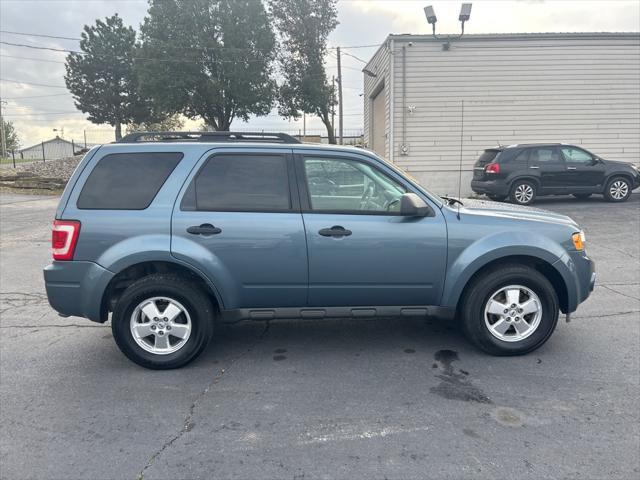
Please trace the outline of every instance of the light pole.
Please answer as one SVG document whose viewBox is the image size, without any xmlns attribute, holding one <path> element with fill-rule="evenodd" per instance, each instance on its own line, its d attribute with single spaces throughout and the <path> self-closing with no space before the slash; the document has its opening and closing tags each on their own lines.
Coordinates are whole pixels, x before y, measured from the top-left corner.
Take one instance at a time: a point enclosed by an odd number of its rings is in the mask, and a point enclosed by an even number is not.
<svg viewBox="0 0 640 480">
<path fill-rule="evenodd" d="M 472 3 L 462 3 L 459 18 L 461 25 L 461 33 L 457 36 L 451 36 L 441 37 L 436 34 L 436 26 L 437 18 L 433 7 L 429 6 L 425 7 L 424 10 L 427 21 L 432 27 L 432 36 L 438 40 L 443 39 L 447 41 L 441 45 L 444 51 L 450 50 L 450 44 L 451 40 L 460 39 L 464 34 L 464 23 L 469 20 L 472 6 Z"/>
</svg>

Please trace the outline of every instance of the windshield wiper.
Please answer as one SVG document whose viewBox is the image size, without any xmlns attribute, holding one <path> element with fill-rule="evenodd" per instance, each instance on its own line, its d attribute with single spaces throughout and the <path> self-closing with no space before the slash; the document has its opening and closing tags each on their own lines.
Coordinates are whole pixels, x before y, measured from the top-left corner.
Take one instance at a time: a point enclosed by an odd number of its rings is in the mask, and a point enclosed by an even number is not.
<svg viewBox="0 0 640 480">
<path fill-rule="evenodd" d="M 441 196 L 439 197 L 445 200 L 449 203 L 449 205 L 457 203 L 461 205 L 462 206 L 464 206 L 464 203 L 460 200 L 456 198 L 445 196 Z"/>
</svg>

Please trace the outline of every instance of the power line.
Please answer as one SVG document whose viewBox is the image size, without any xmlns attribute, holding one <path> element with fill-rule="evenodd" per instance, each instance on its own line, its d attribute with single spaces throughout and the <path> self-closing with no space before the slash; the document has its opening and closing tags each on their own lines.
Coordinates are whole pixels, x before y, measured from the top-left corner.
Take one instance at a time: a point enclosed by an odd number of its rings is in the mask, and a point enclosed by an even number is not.
<svg viewBox="0 0 640 480">
<path fill-rule="evenodd" d="M 84 52 L 70 50 L 66 49 L 62 49 L 50 47 L 46 47 L 24 44 L 8 42 L 4 41 L 0 41 L 0 44 L 19 47 L 35 49 L 40 50 L 45 50 L 66 53 L 75 53 L 84 54 Z"/>
<path fill-rule="evenodd" d="M 59 94 L 55 94 L 39 95 L 30 96 L 8 97 L 2 97 L 6 100 L 17 100 L 30 99 L 39 98 L 50 97 L 67 96 L 72 95 L 69 93 L 63 93 Z"/>
<path fill-rule="evenodd" d="M 37 61 L 41 62 L 50 63 L 65 64 L 65 62 L 52 60 L 30 57 L 24 57 L 9 55 L 0 54 L 0 57 L 18 59 L 22 60 Z"/>
<path fill-rule="evenodd" d="M 82 39 L 78 38 L 68 37 L 51 35 L 43 34 L 39 34 L 24 32 L 19 32 L 3 30 L 0 30 L 0 33 L 14 35 L 28 36 L 37 37 L 68 40 L 75 41 L 79 41 Z"/>
<path fill-rule="evenodd" d="M 36 86 L 54 88 L 61 88 L 65 89 L 68 87 L 64 86 L 36 83 L 24 81 L 19 81 L 1 78 L 0 77 L 0 81 L 2 81 L 12 83 L 29 85 Z"/>
<path fill-rule="evenodd" d="M 342 52 L 343 54 L 351 57 L 365 64 L 369 63 L 368 62 L 348 52 Z"/>
<path fill-rule="evenodd" d="M 58 39 L 74 41 L 81 41 L 81 38 L 75 37 L 69 37 L 46 34 L 35 33 L 29 32 L 21 32 L 4 30 L 0 30 L 0 33 L 15 35 L 36 37 Z M 359 45 L 341 46 L 342 49 L 352 49 L 369 48 L 378 47 L 382 45 L 381 43 L 376 43 L 378 44 Z M 338 47 L 328 47 L 326 48 L 335 50 Z"/>
</svg>

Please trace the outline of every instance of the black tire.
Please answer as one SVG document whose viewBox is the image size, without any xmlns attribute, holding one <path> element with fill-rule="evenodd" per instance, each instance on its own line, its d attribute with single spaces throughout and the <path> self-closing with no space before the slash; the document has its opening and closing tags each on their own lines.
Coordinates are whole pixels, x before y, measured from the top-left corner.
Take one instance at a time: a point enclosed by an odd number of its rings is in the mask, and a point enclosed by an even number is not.
<svg viewBox="0 0 640 480">
<path fill-rule="evenodd" d="M 487 195 L 488 198 L 493 201 L 500 202 L 504 201 L 507 197 L 506 195 Z"/>
<path fill-rule="evenodd" d="M 131 284 L 124 292 L 117 302 L 112 317 L 112 331 L 116 342 L 120 350 L 132 361 L 146 368 L 153 369 L 170 369 L 182 367 L 195 359 L 207 347 L 212 335 L 215 310 L 209 298 L 202 290 L 198 284 L 186 277 L 174 274 L 162 274 L 158 273 L 144 277 Z M 167 297 L 180 303 L 187 311 L 191 320 L 191 333 L 183 346 L 173 353 L 163 354 L 158 354 L 146 351 L 134 339 L 130 326 L 131 316 L 138 305 L 145 300 L 154 297 Z"/>
<path fill-rule="evenodd" d="M 623 202 L 629 199 L 632 191 L 632 187 L 631 182 L 628 178 L 621 176 L 616 176 L 607 181 L 604 191 L 604 196 L 607 201 L 614 202 Z M 626 191 L 623 196 L 619 196 L 620 188 Z"/>
<path fill-rule="evenodd" d="M 532 204 L 535 200 L 537 193 L 537 186 L 535 182 L 527 180 L 517 180 L 512 185 L 509 197 L 511 202 L 515 204 L 522 205 L 528 205 Z M 522 189 L 526 192 L 530 192 L 530 196 L 523 197 L 519 194 Z"/>
<path fill-rule="evenodd" d="M 578 193 L 576 194 L 571 194 L 576 198 L 582 200 L 589 198 L 593 194 L 589 193 Z"/>
<path fill-rule="evenodd" d="M 507 265 L 484 272 L 475 278 L 465 291 L 460 310 L 462 330 L 471 343 L 488 354 L 499 356 L 509 356 L 526 354 L 542 346 L 552 334 L 557 324 L 559 309 L 558 297 L 553 287 L 547 278 L 535 269 L 522 265 Z M 509 285 L 520 285 L 526 287 L 535 293 L 538 297 L 542 306 L 542 313 L 539 325 L 530 336 L 519 341 L 511 342 L 501 340 L 492 334 L 486 324 L 484 316 L 485 306 L 494 292 Z"/>
</svg>

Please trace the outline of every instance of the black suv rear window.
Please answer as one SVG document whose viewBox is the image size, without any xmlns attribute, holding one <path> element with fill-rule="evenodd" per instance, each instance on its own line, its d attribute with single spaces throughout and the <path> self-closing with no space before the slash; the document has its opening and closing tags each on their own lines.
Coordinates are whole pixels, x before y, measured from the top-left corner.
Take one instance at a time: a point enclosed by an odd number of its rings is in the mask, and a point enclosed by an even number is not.
<svg viewBox="0 0 640 480">
<path fill-rule="evenodd" d="M 290 192 L 286 157 L 281 155 L 247 154 L 229 154 L 227 155 L 217 155 L 209 158 L 203 168 L 198 173 L 186 192 L 181 205 L 182 210 L 223 211 L 287 211 L 291 209 Z"/>
<path fill-rule="evenodd" d="M 478 165 L 484 165 L 484 164 L 492 162 L 501 151 L 493 149 L 488 149 L 490 150 L 485 150 L 480 156 L 476 163 Z"/>
<path fill-rule="evenodd" d="M 91 172 L 81 191 L 77 204 L 78 209 L 142 210 L 149 206 L 168 177 L 183 157 L 183 153 L 165 153 L 148 152 L 144 153 L 128 153 L 107 155 L 101 159 Z"/>
</svg>

